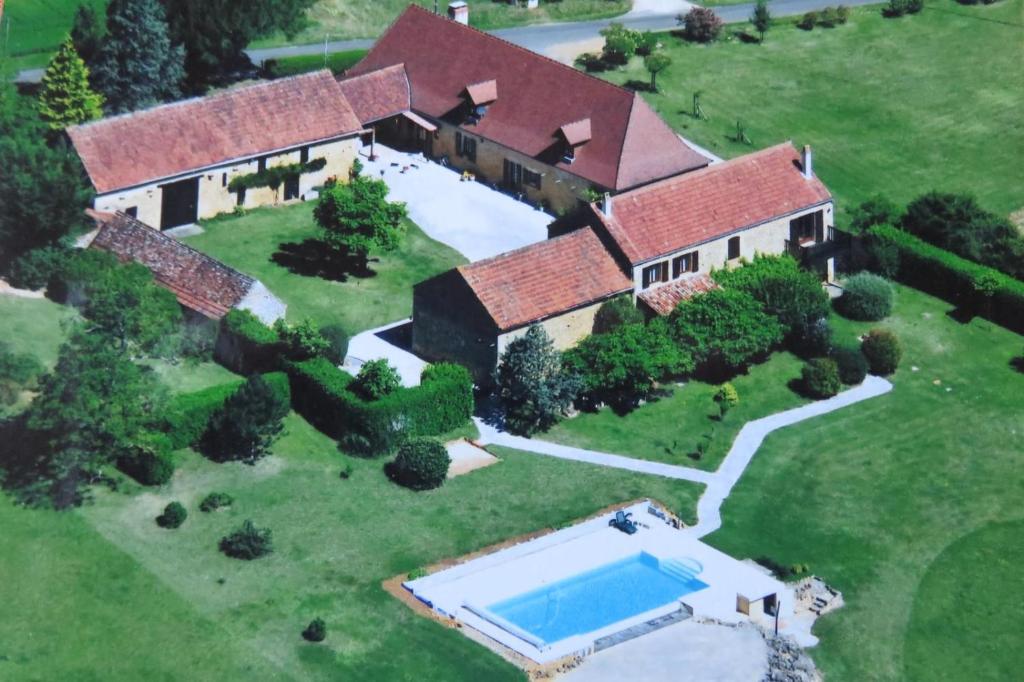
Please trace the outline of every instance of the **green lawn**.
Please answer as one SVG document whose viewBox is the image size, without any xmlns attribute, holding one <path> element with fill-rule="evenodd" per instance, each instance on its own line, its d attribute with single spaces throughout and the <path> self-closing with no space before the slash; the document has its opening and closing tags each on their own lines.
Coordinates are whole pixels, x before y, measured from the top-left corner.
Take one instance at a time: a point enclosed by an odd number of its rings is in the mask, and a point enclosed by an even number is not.
<svg viewBox="0 0 1024 682">
<path fill-rule="evenodd" d="M 1006 641 L 1020 632 L 1015 620 L 1024 582 L 1019 562 L 1020 499 L 1024 499 L 1024 449 L 1020 446 L 1024 419 L 1024 376 L 1009 364 L 1024 349 L 1024 338 L 980 319 L 964 325 L 947 316 L 952 306 L 916 291 L 899 286 L 894 316 L 880 325 L 894 330 L 904 342 L 905 356 L 891 393 L 771 434 L 722 509 L 724 527 L 707 539 L 733 556 L 769 556 L 785 564 L 802 562 L 844 592 L 846 607 L 820 621 L 814 631 L 823 641 L 811 652 L 830 680 L 1007 679 L 984 671 L 1014 671 L 1024 665 L 1024 650 Z M 835 320 L 840 340 L 851 339 L 870 325 Z M 1000 530 L 991 524 L 1018 523 L 1015 531 Z"/>
<path fill-rule="evenodd" d="M 172 394 L 198 391 L 211 386 L 237 381 L 241 378 L 221 365 L 211 361 L 198 362 L 187 359 L 180 359 L 173 362 L 162 360 L 147 360 L 143 363 L 153 368 L 159 378 Z"/>
<path fill-rule="evenodd" d="M 714 471 L 727 453 L 738 431 L 746 422 L 797 406 L 806 401 L 788 387 L 789 382 L 799 378 L 802 362 L 790 353 L 776 353 L 765 363 L 752 367 L 748 374 L 736 377 L 732 382 L 740 395 L 740 403 L 721 421 L 717 420 L 718 410 L 713 398 L 717 386 L 694 380 L 683 386 L 668 387 L 672 395 L 650 402 L 623 417 L 606 408 L 594 413 L 586 413 L 562 422 L 539 438 L 578 447 Z M 699 440 L 707 433 L 713 434 L 709 449 L 701 459 L 695 460 L 690 456 Z"/>
<path fill-rule="evenodd" d="M 465 261 L 456 251 L 427 237 L 417 226 L 408 221 L 406 234 L 398 250 L 380 255 L 379 262 L 371 262 L 375 277 L 350 276 L 346 281 L 333 281 L 314 275 L 297 274 L 272 260 L 283 244 L 297 244 L 316 237 L 317 229 L 312 218 L 313 202 L 255 210 L 243 217 L 226 216 L 202 222 L 206 233 L 184 240 L 190 245 L 260 280 L 277 296 L 288 304 L 287 318 L 292 321 L 310 317 L 320 324 L 339 323 L 351 334 L 410 316 L 412 307 L 412 285 Z M 323 253 L 323 248 L 315 247 L 314 253 Z"/>
<path fill-rule="evenodd" d="M 81 4 L 92 4 L 102 17 L 108 0 L 8 0 L 4 8 L 2 20 L 3 31 L 0 35 L 0 45 L 5 48 L 0 53 L 12 56 L 22 56 L 32 53 L 46 53 L 54 51 L 70 32 L 77 7 Z M 10 41 L 3 46 L 5 40 Z"/>
<path fill-rule="evenodd" d="M 274 66 L 270 69 L 272 78 L 280 78 L 327 68 L 337 75 L 345 71 L 363 58 L 368 50 L 352 50 L 329 54 L 325 63 L 323 55 L 304 55 L 274 59 Z"/>
<path fill-rule="evenodd" d="M 1020 160 L 1024 155 L 1024 69 L 1020 69 L 1024 0 L 1005 0 L 989 6 L 962 6 L 951 0 L 933 0 L 920 15 L 894 19 L 882 19 L 877 7 L 853 10 L 849 25 L 806 32 L 782 22 L 770 29 L 762 46 L 732 40 L 708 46 L 690 44 L 666 35 L 667 51 L 675 63 L 657 78 L 662 94 L 644 96 L 678 131 L 721 156 L 732 157 L 753 149 L 730 140 L 739 118 L 756 149 L 789 139 L 815 147 L 815 170 L 838 197 L 840 213 L 879 191 L 902 203 L 930 189 L 974 192 L 985 207 L 1005 215 L 1024 206 L 1024 185 L 1020 181 Z M 650 80 L 639 59 L 625 69 L 605 74 L 617 83 Z M 701 91 L 701 103 L 710 120 L 701 122 L 691 117 L 693 92 Z"/>
<path fill-rule="evenodd" d="M 76 313 L 72 309 L 45 299 L 30 299 L 4 295 L 0 295 L 0 336 L 11 348 L 14 352 L 33 354 L 43 365 L 50 366 L 56 361 L 58 349 L 64 338 L 62 323 L 76 317 Z"/>
<path fill-rule="evenodd" d="M 292 413 L 274 456 L 254 466 L 213 464 L 190 453 L 169 488 L 139 493 L 99 493 L 94 504 L 72 513 L 16 510 L 0 502 L 0 575 L 0 601 L 20 615 L 0 622 L 0 677 L 7 679 L 102 679 L 473 680 L 522 680 L 521 673 L 457 632 L 419 616 L 383 591 L 381 581 L 394 575 L 536 530 L 559 527 L 609 504 L 651 494 L 690 519 L 700 486 L 505 450 L 498 464 L 450 481 L 439 490 L 414 494 L 387 481 L 380 460 L 350 459 L 355 469 L 349 481 L 337 477 L 343 459 L 332 442 Z M 250 563 L 227 559 L 216 550 L 218 538 L 248 518 L 274 530 L 275 554 Z M 181 530 L 165 531 L 152 520 L 171 498 L 185 502 L 191 515 Z M 228 492 L 238 500 L 233 508 L 208 515 L 197 511 L 198 500 L 213 489 Z M 298 634 L 315 615 L 326 619 L 330 633 L 324 645 L 306 645 Z"/>
</svg>

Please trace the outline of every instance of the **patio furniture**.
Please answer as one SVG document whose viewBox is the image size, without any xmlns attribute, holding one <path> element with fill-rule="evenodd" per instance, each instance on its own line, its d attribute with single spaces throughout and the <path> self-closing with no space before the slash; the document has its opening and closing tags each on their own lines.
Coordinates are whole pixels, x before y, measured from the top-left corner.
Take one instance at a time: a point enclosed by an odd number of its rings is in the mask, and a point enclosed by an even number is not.
<svg viewBox="0 0 1024 682">
<path fill-rule="evenodd" d="M 609 526 L 614 527 L 623 532 L 629 535 L 631 535 L 637 532 L 637 525 L 629 518 L 633 515 L 627 512 L 617 511 L 614 518 L 609 520 Z"/>
</svg>

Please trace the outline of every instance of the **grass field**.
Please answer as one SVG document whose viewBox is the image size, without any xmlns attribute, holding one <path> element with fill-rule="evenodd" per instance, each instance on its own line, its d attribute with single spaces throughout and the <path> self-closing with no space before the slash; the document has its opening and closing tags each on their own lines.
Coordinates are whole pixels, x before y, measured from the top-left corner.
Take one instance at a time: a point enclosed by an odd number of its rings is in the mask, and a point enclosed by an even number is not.
<svg viewBox="0 0 1024 682">
<path fill-rule="evenodd" d="M 1019 571 L 1020 539 L 1008 540 L 1024 520 L 1019 501 L 1024 498 L 1024 449 L 1020 448 L 1024 418 L 1024 375 L 1009 365 L 1024 347 L 1024 338 L 979 319 L 965 325 L 949 318 L 949 304 L 900 286 L 894 316 L 880 325 L 895 330 L 906 350 L 892 393 L 771 434 L 722 509 L 724 527 L 707 539 L 733 556 L 770 556 L 785 564 L 801 562 L 844 592 L 847 606 L 820 621 L 814 631 L 823 641 L 811 652 L 830 680 L 1008 679 L 983 672 L 1016 671 L 1024 664 L 1024 649 L 1006 642 L 1020 632 L 1013 622 L 1024 586 L 1024 574 Z M 870 326 L 835 320 L 839 335 L 849 338 Z"/>
<path fill-rule="evenodd" d="M 672 394 L 649 403 L 621 417 L 609 409 L 583 414 L 560 423 L 540 438 L 578 447 L 714 471 L 727 453 L 739 429 L 748 421 L 798 406 L 806 401 L 788 387 L 788 383 L 799 378 L 802 362 L 790 353 L 776 353 L 765 363 L 752 367 L 748 374 L 736 377 L 732 382 L 740 395 L 740 403 L 721 421 L 717 420 L 718 410 L 713 398 L 717 386 L 694 380 L 683 386 L 669 387 Z M 690 457 L 703 435 L 713 433 L 708 450 L 701 459 L 695 460 Z"/>
<path fill-rule="evenodd" d="M 381 589 L 382 579 L 535 530 L 557 527 L 612 503 L 651 494 L 690 519 L 700 486 L 504 450 L 498 464 L 448 482 L 440 490 L 414 494 L 387 481 L 380 461 L 350 459 L 355 469 L 349 481 L 337 477 L 343 459 L 334 444 L 293 413 L 286 421 L 287 432 L 270 457 L 255 466 L 214 464 L 190 454 L 168 488 L 136 494 L 101 493 L 94 504 L 71 513 L 19 510 L 0 498 L 0 602 L 20 616 L 0 620 L 0 678 L 100 680 L 174 679 L 399 680 L 522 680 L 521 673 L 460 634 L 417 615 Z M 250 563 L 227 559 L 216 550 L 217 540 L 247 517 L 274 530 L 275 554 Z M 185 503 L 191 515 L 179 531 L 160 530 L 152 520 L 172 498 Z M 215 489 L 233 494 L 237 503 L 228 510 L 206 515 L 195 508 L 202 496 Z M 316 615 L 325 618 L 330 632 L 324 645 L 306 645 L 298 633 Z"/>
<path fill-rule="evenodd" d="M 355 64 L 366 54 L 368 50 L 352 50 L 328 54 L 325 67 L 325 61 L 322 55 L 303 55 L 276 59 L 272 68 L 268 69 L 272 78 L 285 77 L 318 70 L 328 68 L 336 75 L 340 74 Z"/>
<path fill-rule="evenodd" d="M 420 229 L 410 222 L 400 247 L 395 252 L 382 254 L 379 261 L 370 264 L 376 274 L 370 277 L 350 276 L 346 281 L 328 280 L 313 274 L 299 274 L 271 259 L 286 244 L 297 245 L 316 236 L 317 230 L 312 218 L 313 202 L 254 210 L 244 217 L 227 216 L 202 222 L 206 233 L 184 240 L 190 245 L 260 280 L 277 296 L 288 304 L 287 318 L 294 321 L 309 317 L 321 324 L 340 323 L 351 334 L 410 316 L 412 307 L 412 285 L 463 262 L 457 252 L 427 237 Z M 313 271 L 301 258 L 294 258 L 297 269 Z M 323 246 L 312 246 L 313 253 L 324 253 Z"/>
<path fill-rule="evenodd" d="M 662 94 L 645 94 L 649 102 L 681 133 L 722 156 L 733 157 L 753 149 L 731 140 L 738 118 L 757 149 L 791 138 L 798 146 L 809 142 L 815 149 L 815 170 L 837 196 L 841 218 L 854 204 L 882 191 L 901 203 L 931 189 L 974 192 L 985 207 L 1004 215 L 1024 207 L 1024 185 L 1020 181 L 1020 160 L 1024 155 L 1024 120 L 1018 114 L 1024 102 L 1024 69 L 1019 68 L 1024 29 L 1022 0 L 1007 0 L 986 6 L 962 6 L 951 0 L 932 0 L 921 14 L 897 19 L 882 19 L 877 8 L 855 9 L 847 26 L 805 32 L 786 22 L 772 27 L 763 46 L 732 40 L 701 47 L 666 35 L 667 51 L 675 63 L 657 78 Z M 638 59 L 625 68 L 605 75 L 618 83 L 650 80 Z M 698 91 L 709 122 L 691 117 L 693 92 Z"/>
<path fill-rule="evenodd" d="M 15 353 L 32 353 L 43 365 L 50 367 L 56 361 L 58 350 L 64 338 L 62 323 L 76 318 L 76 313 L 71 309 L 46 299 L 31 299 L 0 295 L 0 336 Z"/>
</svg>

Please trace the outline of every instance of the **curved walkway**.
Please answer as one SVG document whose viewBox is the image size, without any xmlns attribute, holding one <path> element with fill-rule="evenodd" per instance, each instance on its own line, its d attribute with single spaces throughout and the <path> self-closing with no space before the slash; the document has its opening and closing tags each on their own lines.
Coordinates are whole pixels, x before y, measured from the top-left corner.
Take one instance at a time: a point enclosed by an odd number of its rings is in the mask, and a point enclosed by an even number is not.
<svg viewBox="0 0 1024 682">
<path fill-rule="evenodd" d="M 474 418 L 481 435 L 481 444 L 492 444 L 559 458 L 705 484 L 706 488 L 698 502 L 697 511 L 698 523 L 687 531 L 700 538 L 716 530 L 721 526 L 721 506 L 726 499 L 768 434 L 774 431 L 892 391 L 892 383 L 882 378 L 869 375 L 862 384 L 847 390 L 829 399 L 810 403 L 790 410 L 749 422 L 742 427 L 720 467 L 713 473 L 691 468 L 582 449 L 509 434 Z"/>
</svg>

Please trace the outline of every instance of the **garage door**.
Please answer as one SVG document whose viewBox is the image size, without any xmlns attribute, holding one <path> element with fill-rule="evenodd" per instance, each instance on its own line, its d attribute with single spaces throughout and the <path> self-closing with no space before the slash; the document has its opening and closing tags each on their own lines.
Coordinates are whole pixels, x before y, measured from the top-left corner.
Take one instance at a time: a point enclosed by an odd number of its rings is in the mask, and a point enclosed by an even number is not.
<svg viewBox="0 0 1024 682">
<path fill-rule="evenodd" d="M 198 177 L 161 186 L 162 192 L 161 230 L 197 222 L 197 218 L 199 183 Z"/>
</svg>

